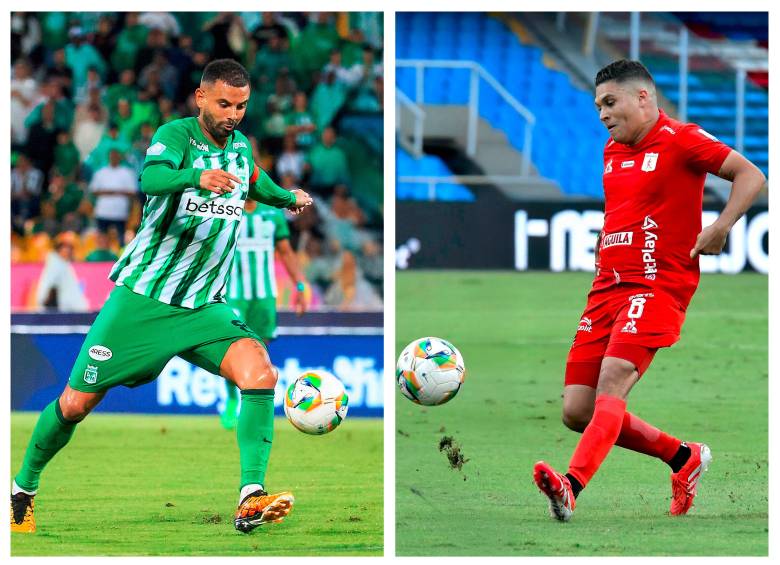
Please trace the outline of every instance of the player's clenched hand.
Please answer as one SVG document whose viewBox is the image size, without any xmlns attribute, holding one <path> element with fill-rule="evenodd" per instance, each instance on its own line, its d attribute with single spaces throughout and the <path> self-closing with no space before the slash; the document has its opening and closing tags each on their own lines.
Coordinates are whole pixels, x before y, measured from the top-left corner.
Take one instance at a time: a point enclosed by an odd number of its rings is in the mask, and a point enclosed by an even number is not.
<svg viewBox="0 0 780 565">
<path fill-rule="evenodd" d="M 200 181 L 200 188 L 219 194 L 225 194 L 231 192 L 234 188 L 242 183 L 241 179 L 234 175 L 226 171 L 219 169 L 210 169 L 201 172 Z"/>
<path fill-rule="evenodd" d="M 294 189 L 291 191 L 296 197 L 296 203 L 288 208 L 291 212 L 295 214 L 299 213 L 306 207 L 311 205 L 313 201 L 309 194 L 304 191 L 300 189 Z"/>
<path fill-rule="evenodd" d="M 725 245 L 729 230 L 716 223 L 704 228 L 697 237 L 696 243 L 690 253 L 691 259 L 695 259 L 700 255 L 716 255 L 721 253 Z"/>
</svg>

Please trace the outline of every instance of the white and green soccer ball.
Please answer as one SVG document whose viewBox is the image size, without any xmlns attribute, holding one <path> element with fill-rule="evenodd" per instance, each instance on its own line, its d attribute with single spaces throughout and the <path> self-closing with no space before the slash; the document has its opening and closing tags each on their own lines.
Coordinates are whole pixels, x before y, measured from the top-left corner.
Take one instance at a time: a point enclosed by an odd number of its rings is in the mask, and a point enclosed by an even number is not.
<svg viewBox="0 0 780 565">
<path fill-rule="evenodd" d="M 399 357 L 396 370 L 397 383 L 402 394 L 413 402 L 424 405 L 438 405 L 448 402 L 458 393 L 465 379 L 465 367 L 462 355 L 452 344 L 443 339 L 435 337 L 424 337 L 413 341 L 405 348 Z"/>
<path fill-rule="evenodd" d="M 284 404 L 285 415 L 294 427 L 307 434 L 320 435 L 327 433 L 337 428 L 346 416 L 348 408 L 348 397 L 341 381 L 337 377 L 326 371 L 319 370 L 305 372 L 289 385 L 285 395 Z"/>
</svg>

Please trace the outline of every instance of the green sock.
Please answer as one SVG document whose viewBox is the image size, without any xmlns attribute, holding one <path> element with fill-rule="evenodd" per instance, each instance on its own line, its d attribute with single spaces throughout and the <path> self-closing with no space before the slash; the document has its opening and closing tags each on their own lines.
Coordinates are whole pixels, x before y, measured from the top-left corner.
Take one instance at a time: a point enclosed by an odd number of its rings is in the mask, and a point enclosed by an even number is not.
<svg viewBox="0 0 780 565">
<path fill-rule="evenodd" d="M 264 484 L 273 438 L 274 410 L 274 389 L 249 389 L 241 391 L 241 409 L 238 419 L 237 436 L 240 455 L 241 477 L 241 488 L 248 484 Z"/>
<path fill-rule="evenodd" d="M 25 490 L 33 492 L 38 489 L 40 474 L 48 462 L 68 443 L 76 428 L 76 422 L 65 421 L 60 408 L 58 397 L 42 411 L 37 422 L 27 448 L 21 469 L 15 478 L 16 485 Z"/>
<path fill-rule="evenodd" d="M 238 401 L 238 389 L 236 385 L 229 381 L 225 380 L 226 390 L 226 396 L 227 400 Z"/>
<path fill-rule="evenodd" d="M 238 407 L 238 389 L 234 384 L 226 380 L 225 383 L 227 392 L 224 410 L 220 416 L 220 420 L 223 427 L 228 430 L 232 430 L 236 427 Z"/>
</svg>

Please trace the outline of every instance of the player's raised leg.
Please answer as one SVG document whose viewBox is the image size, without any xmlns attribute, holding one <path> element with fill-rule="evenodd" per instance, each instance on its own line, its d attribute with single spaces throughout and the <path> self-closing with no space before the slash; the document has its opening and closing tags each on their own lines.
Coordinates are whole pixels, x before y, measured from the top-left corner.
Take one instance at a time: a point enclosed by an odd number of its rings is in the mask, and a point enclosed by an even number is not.
<svg viewBox="0 0 780 565">
<path fill-rule="evenodd" d="M 690 456 L 690 450 L 684 442 L 658 429 L 630 412 L 626 411 L 624 416 L 619 435 L 614 445 L 657 458 L 669 465 L 673 472 L 678 472 Z M 585 385 L 568 385 L 564 387 L 562 420 L 569 429 L 582 433 L 592 418 L 596 396 L 596 389 Z"/>
<path fill-rule="evenodd" d="M 634 364 L 628 361 L 612 357 L 605 357 L 602 361 L 598 384 L 593 417 L 585 429 L 570 462 L 568 471 L 565 476 L 571 487 L 571 492 L 574 497 L 584 488 L 598 469 L 619 436 L 626 407 L 626 397 L 639 377 Z M 540 480 L 554 472 L 555 477 L 561 476 L 544 462 L 538 462 L 534 471 L 534 477 L 540 490 L 550 499 L 551 508 L 561 503 L 560 490 L 550 489 L 550 483 Z M 571 511 L 561 514 L 552 513 L 557 519 L 567 521 L 571 515 Z M 548 472 L 540 472 L 546 467 Z M 575 507 L 572 502 L 570 510 Z"/>
<path fill-rule="evenodd" d="M 671 469 L 672 495 L 670 515 L 683 515 L 691 508 L 701 474 L 706 471 L 712 456 L 707 445 L 699 443 L 685 442 L 660 430 L 626 410 L 615 445 L 640 453 L 655 457 L 667 463 Z M 562 419 L 565 425 L 575 431 L 584 432 L 593 415 L 597 392 L 595 387 L 580 383 L 597 383 L 592 366 L 589 371 L 586 363 L 569 363 L 567 367 L 567 377 L 564 391 Z M 631 359 L 640 376 L 649 367 L 656 350 L 633 345 L 619 344 L 611 347 L 610 352 L 618 351 L 625 357 Z"/>
<path fill-rule="evenodd" d="M 291 511 L 294 500 L 292 493 L 286 492 L 270 495 L 265 491 L 264 484 L 273 438 L 274 406 L 274 390 L 278 374 L 272 365 L 265 348 L 254 338 L 243 338 L 231 344 L 220 365 L 221 374 L 236 385 L 241 392 L 241 409 L 237 424 L 237 436 L 240 454 L 241 474 L 241 489 L 238 508 L 234 522 L 236 529 L 247 533 L 263 523 L 280 521 Z"/>
<path fill-rule="evenodd" d="M 36 529 L 34 515 L 34 497 L 38 489 L 41 473 L 50 460 L 70 441 L 76 427 L 101 400 L 105 393 L 94 393 L 78 391 L 67 385 L 62 394 L 54 400 L 41 412 L 28 445 L 21 468 L 14 479 L 11 496 L 11 531 L 33 533 Z"/>
</svg>

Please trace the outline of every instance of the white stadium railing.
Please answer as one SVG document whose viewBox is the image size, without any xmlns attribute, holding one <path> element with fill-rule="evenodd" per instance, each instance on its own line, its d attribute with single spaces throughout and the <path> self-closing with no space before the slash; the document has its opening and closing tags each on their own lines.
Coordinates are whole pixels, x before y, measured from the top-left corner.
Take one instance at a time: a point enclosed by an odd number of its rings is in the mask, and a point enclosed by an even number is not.
<svg viewBox="0 0 780 565">
<path fill-rule="evenodd" d="M 522 153 L 521 176 L 526 177 L 530 176 L 531 168 L 531 151 L 533 139 L 533 130 L 536 120 L 534 114 L 516 99 L 488 72 L 479 64 L 473 61 L 457 60 L 432 60 L 409 59 L 396 61 L 396 67 L 410 67 L 415 69 L 415 96 L 413 101 L 404 95 L 405 100 L 419 108 L 425 103 L 424 94 L 424 72 L 426 68 L 437 68 L 466 69 L 470 70 L 468 108 L 467 135 L 466 152 L 469 157 L 475 157 L 478 141 L 478 128 L 480 79 L 484 80 L 510 107 L 522 117 L 525 123 L 524 134 L 524 145 Z M 424 120 L 420 119 L 414 124 L 424 124 Z M 412 110 L 406 103 L 403 107 Z"/>
<path fill-rule="evenodd" d="M 413 128 L 412 142 L 410 144 L 403 136 L 399 136 L 399 140 L 404 147 L 417 158 L 421 157 L 423 153 L 424 122 L 426 115 L 423 109 L 410 100 L 399 88 L 396 88 L 396 131 L 399 132 L 403 131 L 402 124 L 404 110 L 412 115 L 414 121 Z"/>
</svg>

